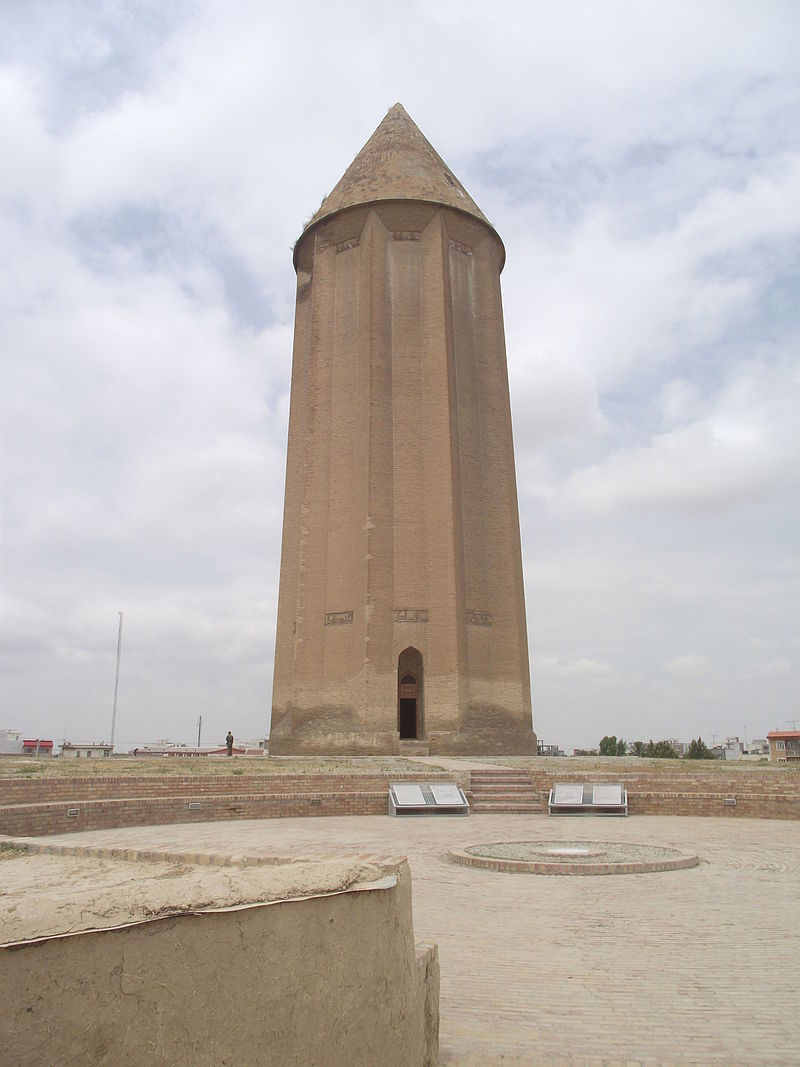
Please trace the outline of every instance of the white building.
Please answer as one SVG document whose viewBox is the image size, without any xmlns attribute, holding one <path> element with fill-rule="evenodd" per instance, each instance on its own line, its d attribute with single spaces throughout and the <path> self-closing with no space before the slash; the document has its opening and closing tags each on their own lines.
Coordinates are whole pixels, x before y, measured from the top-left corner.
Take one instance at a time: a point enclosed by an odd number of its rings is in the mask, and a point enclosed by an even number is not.
<svg viewBox="0 0 800 1067">
<path fill-rule="evenodd" d="M 63 742 L 60 754 L 62 758 L 106 758 L 111 756 L 113 752 L 113 745 L 102 743 L 83 744 L 85 743 L 74 744 L 71 742 Z"/>
<path fill-rule="evenodd" d="M 0 730 L 0 754 L 5 755 L 15 755 L 22 754 L 23 750 L 23 739 L 21 731 L 11 730 Z"/>
</svg>

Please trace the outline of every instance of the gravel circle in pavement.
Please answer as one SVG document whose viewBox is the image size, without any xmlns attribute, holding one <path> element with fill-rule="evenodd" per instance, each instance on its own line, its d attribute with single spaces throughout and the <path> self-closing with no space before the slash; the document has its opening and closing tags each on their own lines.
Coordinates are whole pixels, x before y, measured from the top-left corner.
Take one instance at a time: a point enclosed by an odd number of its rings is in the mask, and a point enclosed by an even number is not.
<svg viewBox="0 0 800 1067">
<path fill-rule="evenodd" d="M 465 865 L 487 867 L 498 870 L 545 874 L 609 874 L 646 873 L 684 868 L 697 865 L 699 858 L 694 854 L 660 846 L 622 842 L 602 842 L 581 840 L 553 841 L 536 840 L 497 842 L 468 846 L 462 851 L 453 851 L 448 854 L 451 861 Z"/>
</svg>

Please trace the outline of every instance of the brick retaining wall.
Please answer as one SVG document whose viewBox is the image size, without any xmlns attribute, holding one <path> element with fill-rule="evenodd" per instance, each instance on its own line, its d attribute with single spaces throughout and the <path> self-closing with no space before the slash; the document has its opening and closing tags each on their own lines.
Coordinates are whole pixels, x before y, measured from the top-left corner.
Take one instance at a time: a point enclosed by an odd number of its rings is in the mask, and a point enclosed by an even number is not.
<svg viewBox="0 0 800 1067">
<path fill-rule="evenodd" d="M 386 814 L 388 807 L 388 777 L 345 774 L 339 775 L 289 775 L 165 779 L 161 778 L 46 779 L 38 780 L 12 779 L 0 780 L 0 835 L 31 836 L 129 826 L 200 822 L 214 820 L 305 816 Z M 392 776 L 391 780 L 452 780 L 454 775 L 441 771 L 423 775 L 406 773 Z M 201 805 L 190 809 L 189 803 Z"/>
<path fill-rule="evenodd" d="M 0 779 L 0 805 L 28 803 L 43 803 L 52 801 L 132 797 L 161 797 L 215 794 L 235 795 L 246 794 L 308 792 L 337 792 L 388 787 L 389 776 L 343 772 L 334 774 L 188 776 L 184 777 L 164 776 L 133 777 L 127 776 L 60 778 L 16 778 Z M 453 780 L 454 774 L 433 769 L 430 773 L 406 772 L 391 775 L 391 781 L 414 780 Z"/>
<path fill-rule="evenodd" d="M 215 776 L 178 778 L 0 779 L 0 835 L 37 836 L 83 830 L 234 819 L 303 816 L 386 814 L 389 777 L 343 773 L 338 775 Z M 563 774 L 535 771 L 530 776 L 546 810 L 549 790 L 556 781 L 622 781 L 628 790 L 629 812 L 633 815 L 683 815 L 789 819 L 800 819 L 800 776 L 749 775 L 689 772 L 685 775 L 632 772 L 616 774 L 594 770 L 583 774 L 565 770 Z M 392 780 L 451 780 L 457 776 L 466 787 L 465 775 L 436 771 L 425 774 L 406 773 L 392 776 Z M 68 809 L 77 809 L 77 815 L 67 815 Z M 723 802 L 735 798 L 735 806 Z"/>
<path fill-rule="evenodd" d="M 630 815 L 679 815 L 714 816 L 777 819 L 800 819 L 800 775 L 788 774 L 738 772 L 727 774 L 716 771 L 689 771 L 684 773 L 624 771 L 615 774 L 613 769 L 578 772 L 565 768 L 563 773 L 533 770 L 531 778 L 546 810 L 550 790 L 554 784 L 562 782 L 581 782 L 586 784 L 614 782 L 623 782 L 628 793 L 628 809 Z M 736 801 L 735 805 L 723 803 L 732 799 Z"/>
</svg>

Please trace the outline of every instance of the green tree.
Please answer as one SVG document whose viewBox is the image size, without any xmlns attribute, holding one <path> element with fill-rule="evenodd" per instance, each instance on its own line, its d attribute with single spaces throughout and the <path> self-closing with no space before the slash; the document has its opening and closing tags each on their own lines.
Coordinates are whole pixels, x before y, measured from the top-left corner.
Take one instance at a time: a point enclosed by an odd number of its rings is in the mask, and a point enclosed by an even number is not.
<svg viewBox="0 0 800 1067">
<path fill-rule="evenodd" d="M 602 738 L 599 744 L 599 754 L 605 756 L 617 756 L 617 744 L 618 746 L 616 735 L 607 736 Z"/>
<path fill-rule="evenodd" d="M 654 743 L 652 739 L 643 748 L 642 754 L 652 758 L 678 758 L 677 753 L 670 743 L 666 740 L 662 740 Z"/>
<path fill-rule="evenodd" d="M 599 754 L 606 756 L 623 756 L 627 754 L 627 743 L 622 739 L 617 739 L 616 735 L 606 735 L 601 740 L 599 744 Z"/>
<path fill-rule="evenodd" d="M 678 758 L 677 753 L 670 743 L 664 739 L 655 744 L 653 754 L 655 758 L 667 758 L 676 759 Z"/>
<path fill-rule="evenodd" d="M 634 755 L 638 757 L 644 756 L 646 747 L 644 742 L 638 740 L 633 742 L 632 749 Z"/>
<path fill-rule="evenodd" d="M 687 759 L 715 759 L 714 755 L 704 742 L 699 735 L 698 738 L 691 741 L 686 756 Z"/>
</svg>

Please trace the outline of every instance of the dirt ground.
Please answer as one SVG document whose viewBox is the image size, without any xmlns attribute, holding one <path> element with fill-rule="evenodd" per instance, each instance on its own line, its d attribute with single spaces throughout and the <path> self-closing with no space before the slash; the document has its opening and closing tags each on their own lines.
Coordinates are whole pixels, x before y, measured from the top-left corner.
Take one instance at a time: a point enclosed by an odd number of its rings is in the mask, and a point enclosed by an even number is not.
<svg viewBox="0 0 800 1067">
<path fill-rule="evenodd" d="M 181 777 L 201 776 L 282 775 L 332 773 L 374 774 L 389 777 L 395 774 L 418 771 L 421 763 L 432 769 L 439 767 L 449 769 L 462 765 L 466 768 L 475 761 L 465 757 L 405 757 L 371 756 L 357 757 L 227 756 L 142 758 L 130 756 L 117 756 L 102 760 L 9 757 L 0 755 L 0 777 L 66 778 L 174 776 Z M 520 767 L 530 771 L 542 770 L 626 772 L 639 771 L 671 773 L 682 770 L 745 775 L 754 772 L 790 776 L 793 782 L 800 781 L 800 765 L 771 764 L 766 760 L 757 762 L 716 760 L 696 761 L 626 757 L 480 757 L 480 764 Z"/>
</svg>

